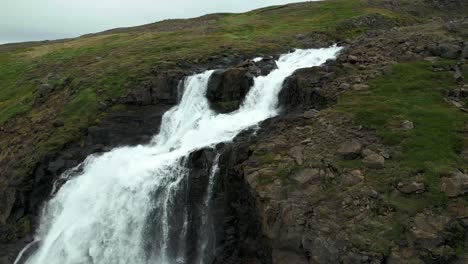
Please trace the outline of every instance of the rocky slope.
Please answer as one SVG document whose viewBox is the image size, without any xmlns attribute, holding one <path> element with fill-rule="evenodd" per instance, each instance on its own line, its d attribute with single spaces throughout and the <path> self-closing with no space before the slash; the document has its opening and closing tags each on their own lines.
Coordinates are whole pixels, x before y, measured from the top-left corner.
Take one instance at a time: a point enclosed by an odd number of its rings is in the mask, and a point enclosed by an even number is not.
<svg viewBox="0 0 468 264">
<path fill-rule="evenodd" d="M 136 28 L 113 31 L 68 41 L 15 46 L 0 46 L 2 64 L 0 98 L 0 243 L 0 263 L 9 263 L 31 237 L 42 204 L 49 196 L 53 183 L 63 171 L 77 165 L 88 155 L 121 145 L 145 143 L 158 129 L 161 115 L 178 100 L 179 82 L 184 76 L 209 68 L 223 69 L 211 79 L 208 97 L 214 108 L 223 113 L 235 109 L 247 91 L 253 76 L 265 74 L 272 69 L 271 58 L 294 47 L 318 47 L 337 42 L 347 47 L 335 62 L 328 62 L 324 67 L 299 70 L 285 82 L 279 99 L 284 111 L 283 115 L 264 122 L 257 133 L 244 132 L 231 144 L 219 146 L 221 168 L 215 196 L 218 245 L 217 263 L 466 263 L 468 256 L 468 217 L 467 118 L 466 114 L 468 66 L 468 35 L 467 4 L 463 1 L 337 1 L 306 3 L 264 9 L 237 15 L 222 14 L 185 21 L 170 21 Z M 193 156 L 194 186 L 205 184 L 200 178 L 212 152 L 205 150 Z M 181 47 L 154 49 L 175 38 L 181 42 Z M 259 55 L 265 58 L 262 62 L 245 61 Z M 186 45 L 196 41 L 211 43 L 195 47 Z M 118 53 L 130 55 L 125 61 Z M 280 44 L 271 47 L 272 38 Z M 199 40 L 192 35 L 202 34 Z"/>
</svg>

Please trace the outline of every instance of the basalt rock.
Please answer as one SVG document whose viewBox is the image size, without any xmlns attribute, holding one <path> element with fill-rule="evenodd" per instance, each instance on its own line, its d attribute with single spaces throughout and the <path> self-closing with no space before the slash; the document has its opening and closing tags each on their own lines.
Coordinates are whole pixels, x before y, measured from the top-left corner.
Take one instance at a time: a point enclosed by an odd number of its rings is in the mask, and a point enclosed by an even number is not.
<svg viewBox="0 0 468 264">
<path fill-rule="evenodd" d="M 334 67 L 312 67 L 310 68 L 300 69 L 294 72 L 294 74 L 286 79 L 279 95 L 279 103 L 281 107 L 287 111 L 294 110 L 314 108 L 317 109 L 321 109 L 333 100 L 332 96 L 322 89 L 326 83 L 330 81 L 333 74 L 332 69 Z"/>
<path fill-rule="evenodd" d="M 119 99 L 119 103 L 134 105 L 139 105 L 143 106 L 147 105 L 168 104 L 172 105 L 177 103 L 179 96 L 179 91 L 177 88 L 182 79 L 188 73 L 180 70 L 158 73 L 154 76 L 150 77 L 149 80 L 144 81 L 137 87 L 133 89 L 125 96 Z"/>
<path fill-rule="evenodd" d="M 214 72 L 211 77 L 207 89 L 207 98 L 209 101 L 212 108 L 218 112 L 223 113 L 231 112 L 238 109 L 248 91 L 254 82 L 254 77 L 266 75 L 278 67 L 277 66 L 273 58 L 268 57 L 256 62 L 252 61 L 247 61 L 235 67 L 224 70 L 219 70 Z"/>
</svg>

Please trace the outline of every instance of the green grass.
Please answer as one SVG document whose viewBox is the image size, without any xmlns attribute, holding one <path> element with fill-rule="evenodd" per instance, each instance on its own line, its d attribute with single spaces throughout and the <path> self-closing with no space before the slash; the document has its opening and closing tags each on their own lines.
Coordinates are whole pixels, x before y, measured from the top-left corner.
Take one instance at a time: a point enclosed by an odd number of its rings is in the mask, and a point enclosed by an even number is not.
<svg viewBox="0 0 468 264">
<path fill-rule="evenodd" d="M 31 109 L 34 87 L 31 83 L 22 81 L 26 73 L 32 67 L 25 61 L 15 59 L 13 55 L 9 54 L 0 54 L 0 125 L 15 115 L 26 112 Z"/>
<path fill-rule="evenodd" d="M 430 62 L 398 63 L 389 74 L 372 81 L 369 92 L 353 92 L 341 97 L 338 103 L 338 111 L 350 113 L 354 115 L 357 122 L 375 130 L 386 144 L 394 146 L 400 150 L 398 155 L 387 161 L 388 172 L 370 174 L 376 184 L 386 181 L 399 181 L 412 176 L 419 172 L 424 175 L 424 180 L 428 190 L 419 200 L 409 196 L 387 197 L 390 204 L 403 211 L 414 214 L 427 206 L 443 206 L 448 199 L 440 191 L 440 175 L 449 172 L 455 168 L 466 168 L 458 153 L 463 146 L 465 140 L 461 132 L 464 124 L 468 121 L 467 115 L 458 109 L 451 106 L 443 100 L 442 89 L 457 87 L 450 72 L 432 72 Z M 402 131 L 399 127 L 403 120 L 409 120 L 415 123 L 415 129 L 408 131 Z"/>
</svg>

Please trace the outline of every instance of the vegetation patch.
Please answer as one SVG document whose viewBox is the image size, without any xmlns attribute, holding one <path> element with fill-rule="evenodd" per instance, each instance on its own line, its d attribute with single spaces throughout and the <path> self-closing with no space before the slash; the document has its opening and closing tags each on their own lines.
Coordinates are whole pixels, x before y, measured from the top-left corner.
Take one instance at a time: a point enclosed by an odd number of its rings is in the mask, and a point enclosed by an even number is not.
<svg viewBox="0 0 468 264">
<path fill-rule="evenodd" d="M 443 91 L 457 87 L 452 71 L 434 72 L 430 62 L 410 62 L 395 65 L 390 73 L 380 77 L 370 83 L 370 90 L 366 92 L 350 92 L 341 97 L 337 106 L 337 110 L 342 112 L 351 113 L 358 123 L 375 130 L 386 144 L 394 146 L 398 151 L 397 155 L 388 160 L 385 171 L 377 172 L 370 172 L 369 181 L 378 185 L 385 181 L 391 184 L 419 174 L 423 175 L 427 191 L 418 199 L 413 196 L 398 196 L 388 195 L 386 198 L 391 205 L 400 210 L 413 214 L 428 206 L 444 206 L 448 199 L 440 191 L 440 176 L 456 168 L 466 169 L 466 166 L 459 156 L 459 152 L 464 146 L 466 139 L 462 133 L 464 124 L 468 121 L 468 115 L 444 101 Z M 401 129 L 400 124 L 405 120 L 409 120 L 414 123 L 414 129 L 406 131 Z M 454 63 L 447 60 L 445 63 Z"/>
</svg>

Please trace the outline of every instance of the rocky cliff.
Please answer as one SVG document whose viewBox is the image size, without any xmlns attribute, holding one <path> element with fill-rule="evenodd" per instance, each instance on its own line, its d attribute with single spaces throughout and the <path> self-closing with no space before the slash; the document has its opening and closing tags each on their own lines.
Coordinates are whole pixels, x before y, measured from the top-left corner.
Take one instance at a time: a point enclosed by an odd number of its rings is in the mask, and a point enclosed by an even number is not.
<svg viewBox="0 0 468 264">
<path fill-rule="evenodd" d="M 0 263 L 11 263 L 18 252 L 31 239 L 42 204 L 50 197 L 53 184 L 65 170 L 76 166 L 89 154 L 102 152 L 117 146 L 146 143 L 158 130 L 162 114 L 177 102 L 184 76 L 210 68 L 220 70 L 213 75 L 207 95 L 213 108 L 221 112 L 228 112 L 237 108 L 248 90 L 253 76 L 264 75 L 274 68 L 271 58 L 294 47 L 319 47 L 338 42 L 346 50 L 333 62 L 328 62 L 322 67 L 298 70 L 285 82 L 280 97 L 283 115 L 263 122 L 259 131 L 247 131 L 228 144 L 218 146 L 215 152 L 220 153 L 220 169 L 215 188 L 212 215 L 216 240 L 215 263 L 465 263 L 468 259 L 468 215 L 467 118 L 468 38 L 467 4 L 462 1 L 386 1 L 329 1 L 325 3 L 306 3 L 263 9 L 246 15 L 260 30 L 252 36 L 248 25 L 219 27 L 225 23 L 241 23 L 247 18 L 221 15 L 188 21 L 175 21 L 76 39 L 72 50 L 64 50 L 56 43 L 36 43 L 28 47 L 2 47 L 2 59 L 20 54 L 29 61 L 12 63 L 5 59 L 6 72 L 0 72 L 5 80 L 0 96 L 4 109 L 0 115 Z M 187 46 L 162 49 L 169 57 L 162 57 L 154 47 L 152 60 L 142 57 L 129 57 L 132 61 L 124 61 L 111 49 L 116 48 L 122 52 L 143 52 L 136 43 L 146 44 L 151 31 L 187 36 L 194 33 L 180 33 L 180 28 L 188 30 L 191 23 L 207 42 L 214 43 L 222 32 L 225 45 L 204 47 L 212 53 Z M 193 154 L 188 164 L 193 170 L 190 179 L 194 205 L 206 185 L 206 172 L 214 155 L 213 150 L 202 150 Z M 279 18 L 282 25 L 296 25 L 283 32 L 284 27 L 264 28 L 266 23 Z M 68 72 L 65 68 L 70 63 L 87 71 L 78 75 Z M 281 45 L 272 47 L 269 41 L 277 35 L 284 36 Z M 108 62 L 118 65 L 112 72 L 101 72 Z M 128 34 L 133 31 L 147 34 L 134 41 Z M 123 49 L 118 39 L 132 42 L 131 50 Z M 314 16 L 318 12 L 325 17 L 332 16 L 333 23 Z M 109 51 L 95 48 L 97 42 L 104 46 L 110 43 Z M 199 58 L 183 52 L 188 49 L 195 50 Z M 121 81 L 116 75 L 131 73 Z M 258 56 L 264 59 L 256 62 L 248 60 Z M 113 86 L 123 86 L 124 90 L 115 90 Z M 4 98 L 18 100 L 16 105 Z M 50 48 L 56 51 L 44 55 Z"/>
</svg>

